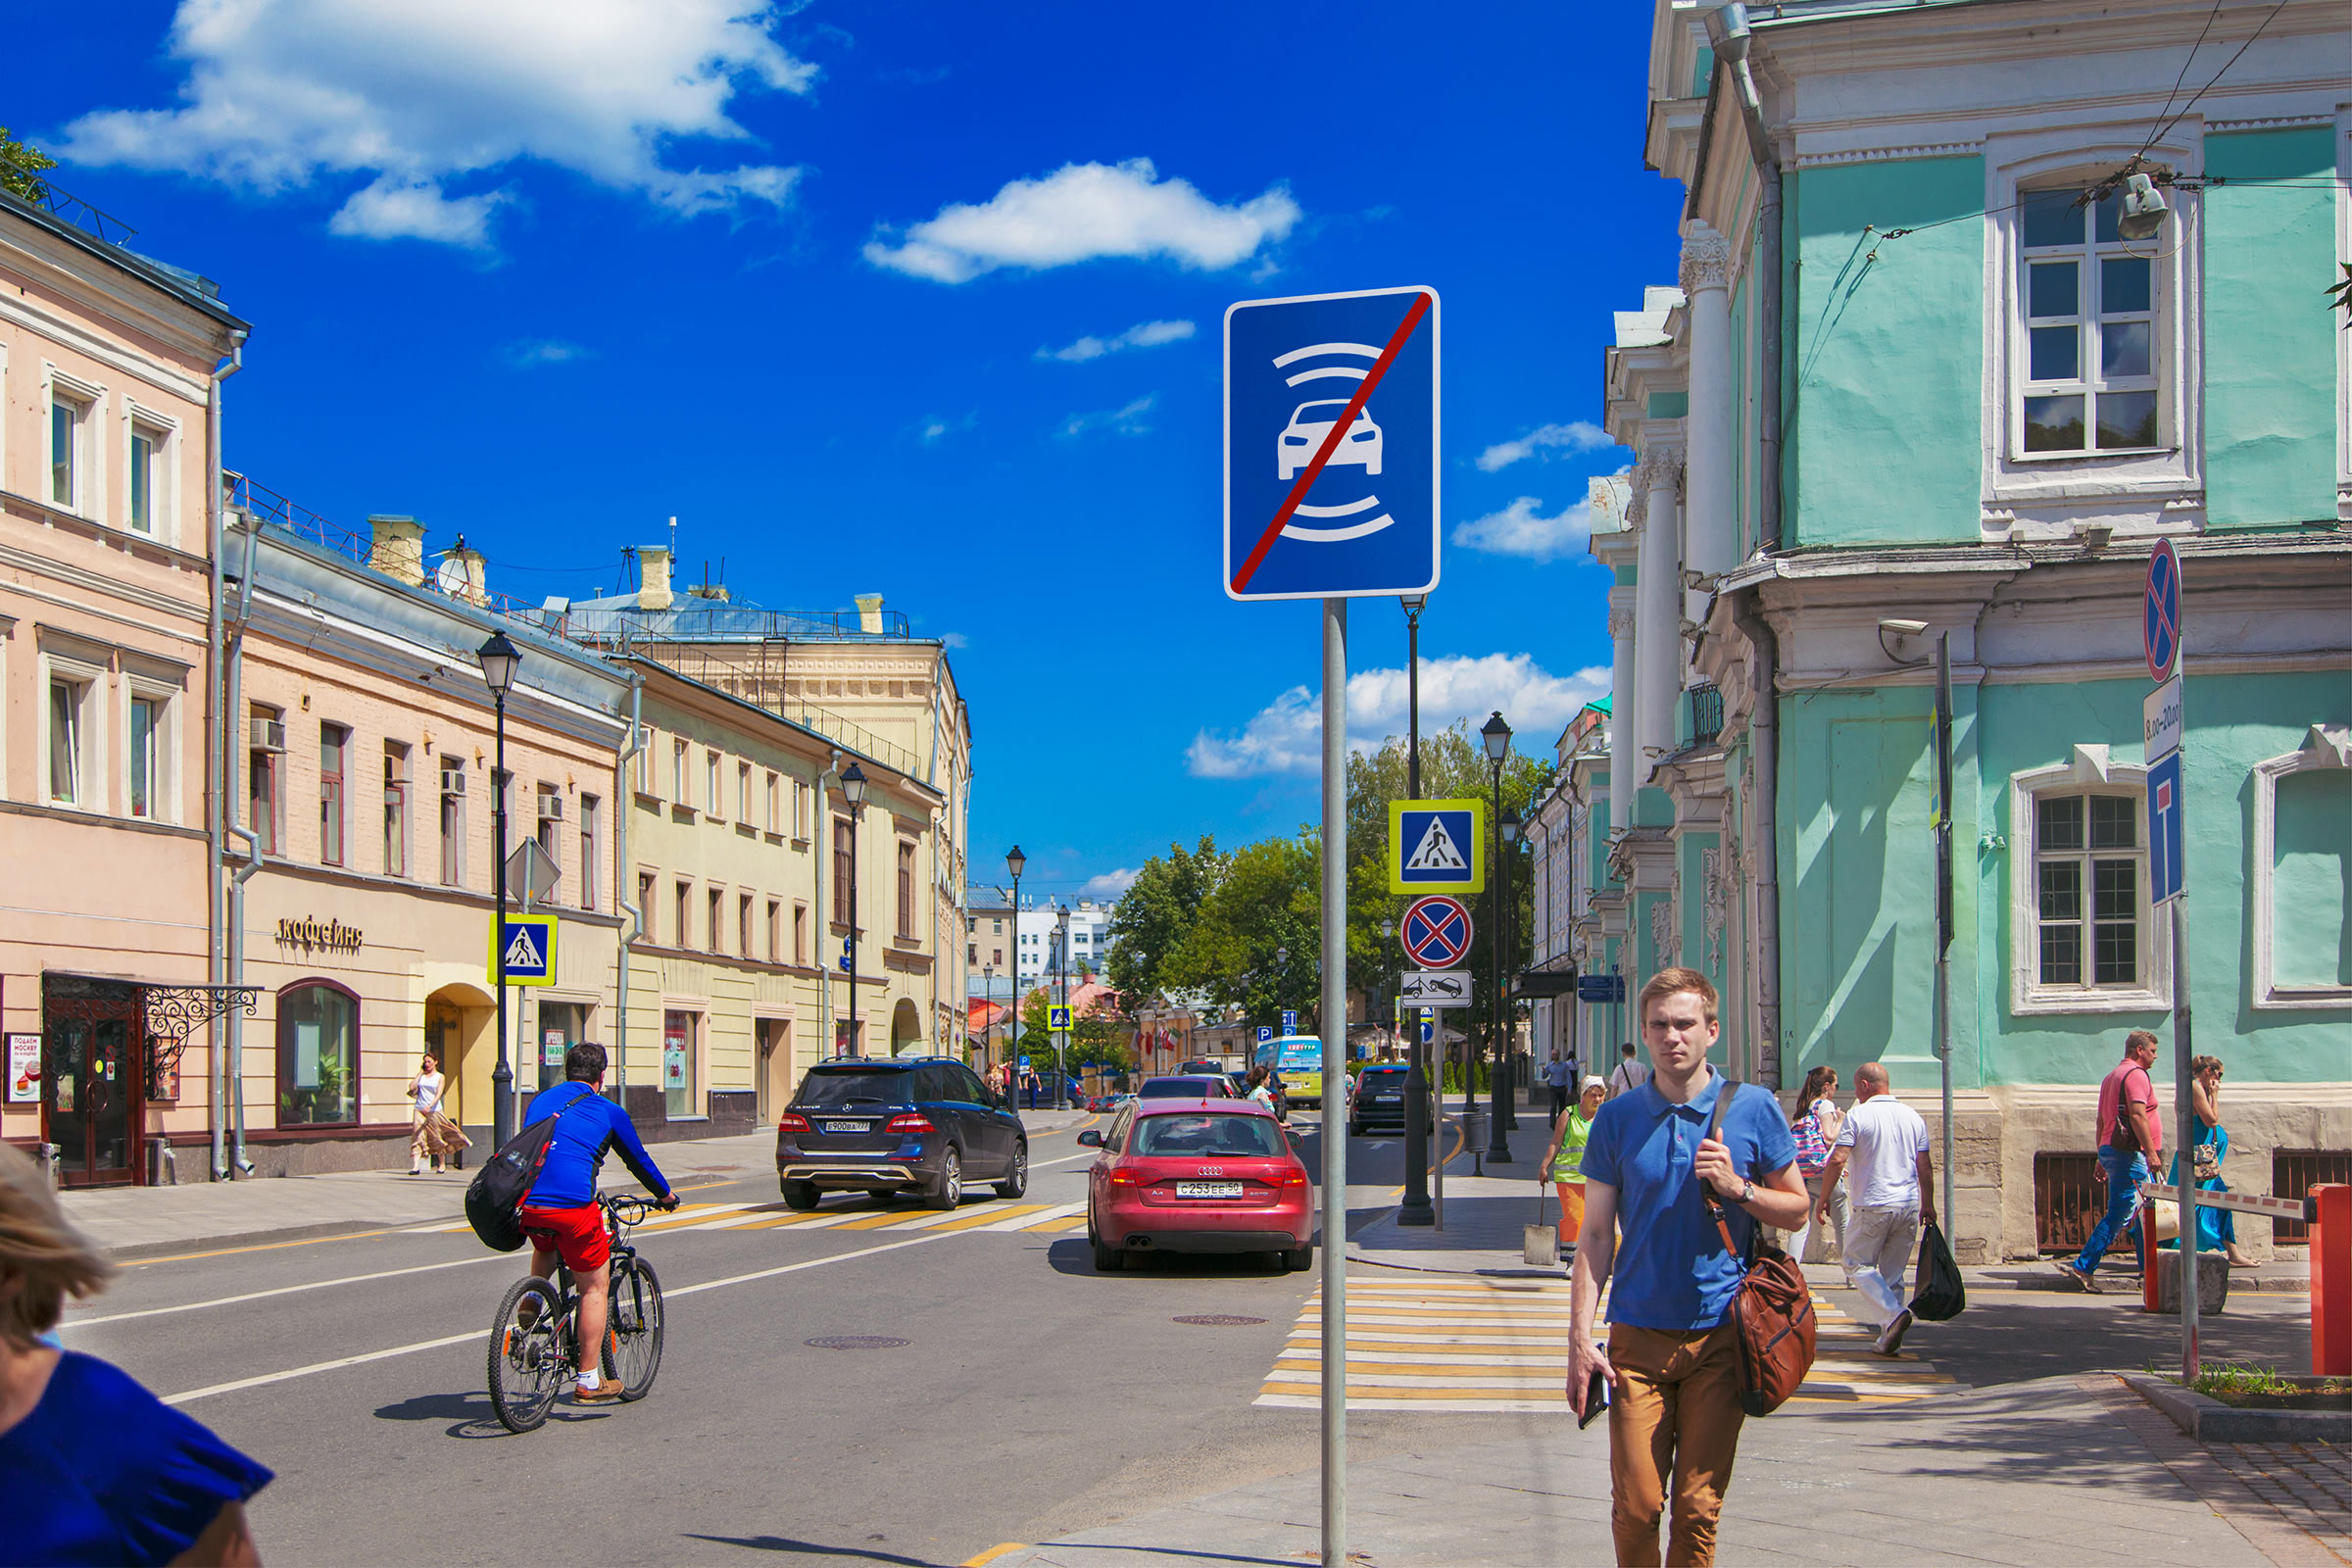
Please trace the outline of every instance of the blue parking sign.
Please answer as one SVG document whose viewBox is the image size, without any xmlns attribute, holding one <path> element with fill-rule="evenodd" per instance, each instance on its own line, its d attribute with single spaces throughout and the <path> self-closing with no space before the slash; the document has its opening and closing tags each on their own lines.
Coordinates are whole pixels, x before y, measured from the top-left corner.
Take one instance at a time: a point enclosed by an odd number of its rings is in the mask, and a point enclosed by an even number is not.
<svg viewBox="0 0 2352 1568">
<path fill-rule="evenodd" d="M 1269 1043 L 1273 1038 L 1273 1029 L 1269 1026 L 1256 1026 L 1256 1039 L 1259 1044 Z"/>
<path fill-rule="evenodd" d="M 1439 581 L 1439 310 L 1435 289 L 1413 287 L 1239 302 L 1225 316 L 1225 591 L 1236 600 L 1408 595 L 1432 591 Z"/>
<path fill-rule="evenodd" d="M 2181 755 L 2177 749 L 2149 766 L 2146 775 L 2147 798 L 2150 828 L 2150 903 L 2159 905 L 2181 894 L 2184 882 L 2184 793 L 2182 787 Z"/>
<path fill-rule="evenodd" d="M 1298 1012 L 1294 1009 L 1285 1009 L 1281 1015 L 1281 1027 L 1283 1036 L 1287 1038 L 1298 1035 Z"/>
</svg>

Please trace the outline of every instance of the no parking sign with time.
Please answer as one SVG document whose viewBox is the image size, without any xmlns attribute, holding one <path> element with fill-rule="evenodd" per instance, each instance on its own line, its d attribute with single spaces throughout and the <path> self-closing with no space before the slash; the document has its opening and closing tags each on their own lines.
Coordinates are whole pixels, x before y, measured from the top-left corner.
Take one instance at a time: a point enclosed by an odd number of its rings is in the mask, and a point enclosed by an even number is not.
<svg viewBox="0 0 2352 1568">
<path fill-rule="evenodd" d="M 1439 579 L 1439 312 L 1435 290 L 1413 287 L 1242 302 L 1229 306 L 1225 318 L 1225 590 L 1236 600 L 1426 594 Z"/>
</svg>

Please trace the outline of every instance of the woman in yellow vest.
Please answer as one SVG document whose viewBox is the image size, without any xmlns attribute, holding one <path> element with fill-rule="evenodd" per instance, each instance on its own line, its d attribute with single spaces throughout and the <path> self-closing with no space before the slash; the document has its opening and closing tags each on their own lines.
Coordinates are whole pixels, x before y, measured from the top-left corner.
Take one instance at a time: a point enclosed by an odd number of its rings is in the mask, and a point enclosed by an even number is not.
<svg viewBox="0 0 2352 1568">
<path fill-rule="evenodd" d="M 1556 1188 L 1561 1209 L 1560 1235 L 1563 1241 L 1580 1234 L 1584 1215 L 1585 1184 L 1580 1167 L 1592 1121 L 1606 1094 L 1606 1085 L 1599 1076 L 1588 1075 L 1583 1080 L 1579 1100 L 1557 1118 L 1545 1165 Z"/>
</svg>

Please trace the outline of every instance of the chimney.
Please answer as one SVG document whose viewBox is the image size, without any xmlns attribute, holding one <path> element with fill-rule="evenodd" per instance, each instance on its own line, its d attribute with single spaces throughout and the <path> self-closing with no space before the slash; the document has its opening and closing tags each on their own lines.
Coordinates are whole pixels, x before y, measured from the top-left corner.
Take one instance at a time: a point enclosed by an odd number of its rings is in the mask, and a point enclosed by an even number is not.
<svg viewBox="0 0 2352 1568">
<path fill-rule="evenodd" d="M 481 553 L 466 545 L 462 534 L 447 556 L 444 568 L 457 567 L 458 581 L 450 586 L 448 591 L 478 606 L 486 602 L 485 562 Z"/>
<path fill-rule="evenodd" d="M 425 529 L 413 516 L 393 514 L 370 514 L 368 519 L 371 537 L 370 566 L 411 587 L 421 587 L 424 581 L 422 537 Z"/>
<path fill-rule="evenodd" d="M 860 632 L 869 635 L 883 634 L 884 626 L 882 613 L 883 596 L 879 594 L 862 594 L 854 597 L 858 612 Z"/>
<path fill-rule="evenodd" d="M 641 569 L 641 584 L 637 597 L 638 608 L 645 611 L 669 611 L 673 602 L 671 583 L 671 551 L 665 547 L 642 547 L 639 551 Z"/>
</svg>

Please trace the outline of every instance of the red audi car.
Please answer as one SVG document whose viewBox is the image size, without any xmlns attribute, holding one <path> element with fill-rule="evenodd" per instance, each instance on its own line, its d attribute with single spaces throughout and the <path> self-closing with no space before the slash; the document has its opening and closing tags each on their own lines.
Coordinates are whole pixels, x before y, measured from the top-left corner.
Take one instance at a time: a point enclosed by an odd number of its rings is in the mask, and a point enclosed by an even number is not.
<svg viewBox="0 0 2352 1568">
<path fill-rule="evenodd" d="M 1089 1171 L 1088 1231 L 1098 1271 L 1123 1269 L 1130 1255 L 1147 1252 L 1274 1252 L 1290 1270 L 1303 1271 L 1312 1265 L 1314 1214 L 1309 1175 L 1280 1124 L 1263 1108 L 1250 1102 L 1222 1099 L 1141 1099 L 1122 1108 L 1108 1129 L 1082 1131 L 1078 1143 L 1103 1150 Z"/>
</svg>

